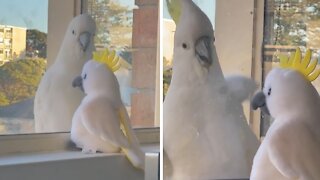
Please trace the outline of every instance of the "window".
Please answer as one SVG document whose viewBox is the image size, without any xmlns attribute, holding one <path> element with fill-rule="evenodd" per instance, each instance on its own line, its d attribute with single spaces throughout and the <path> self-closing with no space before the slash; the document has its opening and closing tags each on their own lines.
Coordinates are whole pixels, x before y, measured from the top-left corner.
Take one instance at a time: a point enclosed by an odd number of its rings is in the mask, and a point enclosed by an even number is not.
<svg viewBox="0 0 320 180">
<path fill-rule="evenodd" d="M 300 47 L 304 55 L 307 48 L 311 49 L 313 53 L 313 58 L 319 58 L 320 50 L 320 12 L 319 14 L 320 4 L 318 1 L 306 0 L 295 0 L 291 1 L 287 0 L 267 0 L 265 3 L 265 20 L 264 25 L 263 48 L 263 79 L 272 68 L 279 66 L 279 60 L 277 57 L 278 53 L 287 54 L 295 51 L 296 47 Z M 261 136 L 264 136 L 272 122 L 272 120 L 262 114 L 261 119 Z M 318 77 L 313 83 L 317 90 L 320 91 L 320 81 Z"/>
<path fill-rule="evenodd" d="M 156 1 L 152 2 L 141 2 L 136 4 L 140 9 L 136 8 L 134 1 L 130 0 L 115 1 L 103 0 L 87 0 L 83 11 L 89 13 L 96 22 L 97 28 L 95 43 L 97 51 L 103 50 L 105 48 L 116 50 L 121 59 L 122 68 L 115 73 L 121 85 L 131 86 L 130 87 L 129 93 L 125 93 L 123 100 L 126 105 L 134 127 L 150 127 L 159 126 L 159 123 L 155 121 L 156 111 L 156 71 L 157 67 L 158 29 L 158 4 Z M 127 90 L 120 87 L 120 91 L 129 91 Z M 125 82 L 130 83 L 126 85 Z"/>
<path fill-rule="evenodd" d="M 21 178 L 29 178 L 34 179 L 34 175 L 29 173 L 35 167 L 39 170 L 36 164 L 39 163 L 41 171 L 35 176 L 42 178 L 52 175 L 62 179 L 69 175 L 70 169 L 75 168 L 79 170 L 78 166 L 87 165 L 86 171 L 75 176 L 75 178 L 88 177 L 114 176 L 117 179 L 122 179 L 129 174 L 132 179 L 140 179 L 143 177 L 157 177 L 158 163 L 155 153 L 146 158 L 147 171 L 143 174 L 142 172 L 138 172 L 126 161 L 122 161 L 126 158 L 120 154 L 114 155 L 104 155 L 100 154 L 92 155 L 83 154 L 71 151 L 67 145 L 70 140 L 70 133 L 29 134 L 33 132 L 34 125 L 33 118 L 28 118 L 33 107 L 32 101 L 27 100 L 20 103 L 24 108 L 17 108 L 15 104 L 10 104 L 9 107 L 0 106 L 0 134 L 23 134 L 27 133 L 28 135 L 20 135 L 0 136 L 1 145 L 6 148 L 1 148 L 0 153 L 0 159 L 1 163 L 4 168 L 0 169 L 2 177 L 9 179 L 13 176 Z M 29 82 L 30 79 L 26 78 L 32 76 L 32 80 L 36 79 L 38 81 L 38 74 L 42 75 L 45 71 L 45 66 L 49 67 L 53 62 L 58 51 L 65 32 L 65 28 L 73 17 L 85 11 L 86 0 L 65 1 L 49 0 L 37 0 L 27 5 L 23 3 L 16 8 L 25 13 L 12 13 L 19 16 L 18 19 L 25 21 L 25 26 L 8 23 L 0 18 L 0 25 L 5 22 L 6 26 L 13 29 L 10 38 L 12 38 L 11 44 L 14 45 L 15 41 L 15 34 L 14 27 L 25 27 L 26 34 L 25 35 L 25 50 L 23 56 L 26 60 L 18 56 L 19 51 L 12 49 L 3 49 L 4 54 L 11 56 L 5 64 L 0 64 L 0 73 L 11 70 L 16 72 L 20 76 L 24 77 L 25 81 Z M 146 152 L 159 152 L 158 147 L 159 139 L 159 128 L 145 128 L 135 130 L 138 138 L 142 144 L 146 145 Z M 33 19 L 23 18 L 22 15 L 28 16 L 28 12 L 32 14 L 33 18 L 44 23 L 45 31 L 36 28 Z M 22 3 L 17 0 L 5 2 L 0 7 L 9 9 L 17 4 L 14 3 Z M 137 124 L 137 127 L 152 127 L 156 125 L 153 117 L 148 119 L 148 126 Z M 153 8 L 153 13 L 159 11 L 157 2 L 146 5 Z M 108 168 L 101 171 L 96 169 L 101 163 L 105 164 Z M 61 167 L 60 175 L 56 175 L 56 168 L 51 168 L 54 167 Z M 15 170 L 15 165 L 19 165 L 21 170 L 18 174 Z M 35 85 L 26 90 L 29 92 L 34 92 Z M 25 84 L 21 83 L 16 86 L 23 90 Z M 0 80 L 6 81 L 11 79 L 1 76 Z M 157 26 L 152 26 L 156 35 L 158 30 Z M 21 9 L 24 5 L 27 9 L 30 6 L 32 10 Z M 16 98 L 20 98 L 20 94 L 9 97 Z M 17 118 L 11 117 L 17 114 L 20 114 Z M 155 103 L 150 103 L 152 110 Z M 38 19 L 34 15 L 38 15 L 42 18 Z M 0 99 L 5 97 L 0 93 Z M 39 9 L 46 11 L 40 13 Z M 154 93 L 150 99 L 155 98 Z M 113 49 L 119 49 L 116 47 L 112 46 Z M 153 48 L 157 47 L 156 42 Z M 14 86 L 10 89 L 17 89 Z M 12 58 L 17 56 L 17 60 Z M 0 83 L 0 88 L 4 84 Z M 28 29 L 31 25 L 32 30 Z M 41 37 L 45 37 L 44 41 Z M 136 49 L 131 48 L 132 51 Z"/>
<path fill-rule="evenodd" d="M 158 4 L 155 2 L 148 4 L 142 3 L 140 9 L 135 9 L 134 1 L 113 1 L 103 0 L 95 1 L 91 0 L 79 1 L 71 1 L 67 3 L 62 7 L 58 2 L 37 0 L 25 6 L 16 0 L 4 3 L 1 7 L 6 9 L 1 12 L 9 14 L 6 21 L 1 21 L 0 27 L 3 31 L 4 39 L 4 46 L 0 46 L 3 50 L 4 54 L 0 70 L 7 75 L 1 77 L 0 112 L 0 134 L 9 134 L 34 133 L 33 99 L 39 82 L 46 68 L 50 67 L 55 59 L 65 32 L 65 29 L 73 17 L 81 13 L 90 13 L 97 23 L 97 32 L 95 42 L 96 50 L 102 50 L 108 48 L 115 50 L 122 60 L 122 66 L 126 73 L 131 74 L 132 81 L 130 84 L 132 93 L 125 100 L 134 127 L 149 127 L 160 126 L 155 120 L 156 66 L 157 57 L 158 15 Z M 6 10 L 13 6 L 17 6 L 16 11 L 20 11 L 25 13 L 9 12 Z M 61 14 L 48 10 L 48 5 L 52 9 L 57 8 L 61 9 Z M 16 75 L 21 73 L 34 80 L 28 81 L 25 77 Z M 143 19 L 146 14 L 149 18 Z M 31 71 L 30 68 L 36 69 Z M 19 67 L 19 71 L 15 68 Z M 16 92 L 18 88 L 20 92 Z"/>
<path fill-rule="evenodd" d="M 46 49 L 39 49 L 40 45 L 47 46 L 45 41 L 47 34 L 48 0 L 37 0 L 27 3 L 22 3 L 18 0 L 2 2 L 0 9 L 0 17 L 4 17 L 0 21 L 0 42 L 3 42 L 4 46 L 0 46 L 0 52 L 1 62 L 0 71 L 1 75 L 0 80 L 0 134 L 11 134 L 30 133 L 34 132 L 33 111 L 33 98 L 40 79 L 45 70 L 46 62 Z M 40 37 L 44 37 L 44 42 L 40 40 Z M 37 56 L 34 52 L 38 52 Z"/>
<path fill-rule="evenodd" d="M 0 43 L 3 43 L 4 37 L 4 33 L 0 31 Z M 1 31 L 1 26 L 0 29 Z"/>
</svg>

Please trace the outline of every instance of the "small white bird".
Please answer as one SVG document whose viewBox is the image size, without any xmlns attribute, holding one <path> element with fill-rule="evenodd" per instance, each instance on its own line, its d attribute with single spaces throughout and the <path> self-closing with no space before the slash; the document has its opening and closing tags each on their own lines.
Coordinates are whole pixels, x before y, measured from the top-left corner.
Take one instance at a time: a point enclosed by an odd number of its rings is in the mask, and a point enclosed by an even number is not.
<svg viewBox="0 0 320 180">
<path fill-rule="evenodd" d="M 166 97 L 164 103 L 164 149 L 168 158 L 164 159 L 165 171 L 173 174 L 171 175 L 165 175 L 174 180 L 177 179 L 191 180 L 198 179 L 208 179 L 243 178 L 249 176 L 254 155 L 259 146 L 259 142 L 247 124 L 241 103 L 256 87 L 255 83 L 247 78 L 236 76 L 225 78 L 221 69 L 214 44 L 214 34 L 212 26 L 207 16 L 196 6 L 192 0 L 170 0 L 168 3 L 171 14 L 177 25 L 174 40 L 174 51 L 172 80 Z"/>
<path fill-rule="evenodd" d="M 309 64 L 310 60 L 300 62 L 300 58 L 296 58 L 297 60 L 293 64 L 297 64 L 304 69 L 310 68 L 305 75 L 299 71 L 287 69 L 282 69 L 276 68 L 270 71 L 266 78 L 265 84 L 262 92 L 256 94 L 252 101 L 252 105 L 254 109 L 260 107 L 265 113 L 270 113 L 274 120 L 265 137 L 255 157 L 250 179 L 253 180 L 287 180 L 291 179 L 304 180 L 311 180 L 320 179 L 320 173 L 319 169 L 320 165 L 320 118 L 320 101 L 318 93 L 308 79 L 312 80 L 319 75 L 319 69 L 315 74 L 308 76 L 314 69 Z M 298 52 L 295 57 L 301 57 Z M 289 61 L 289 66 L 293 63 Z M 296 67 L 294 69 L 301 69 Z"/>
<path fill-rule="evenodd" d="M 34 112 L 35 118 L 35 128 L 36 132 L 47 132 L 70 131 L 72 116 L 84 96 L 83 92 L 75 92 L 71 85 L 74 77 L 80 74 L 84 63 L 92 57 L 92 52 L 94 48 L 93 40 L 96 28 L 94 20 L 88 15 L 83 14 L 74 18 L 70 23 L 68 27 L 57 57 L 54 63 L 47 71 L 42 78 L 36 93 L 35 98 Z"/>
<path fill-rule="evenodd" d="M 126 109 L 121 100 L 118 82 L 111 68 L 107 68 L 105 64 L 90 59 L 84 66 L 81 76 L 76 78 L 73 83 L 74 86 L 80 86 L 84 91 L 86 95 L 75 113 L 72 120 L 71 138 L 78 148 L 82 148 L 82 151 L 88 153 L 94 153 L 97 151 L 108 153 L 120 152 L 121 149 L 136 168 L 144 169 L 144 154 L 141 149 L 138 141 L 131 127 Z"/>
</svg>

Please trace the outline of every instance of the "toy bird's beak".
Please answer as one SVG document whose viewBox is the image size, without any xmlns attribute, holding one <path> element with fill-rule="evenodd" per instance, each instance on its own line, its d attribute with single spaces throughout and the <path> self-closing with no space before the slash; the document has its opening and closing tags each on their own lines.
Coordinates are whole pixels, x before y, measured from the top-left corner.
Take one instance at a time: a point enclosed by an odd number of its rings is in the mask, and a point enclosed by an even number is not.
<svg viewBox="0 0 320 180">
<path fill-rule="evenodd" d="M 73 80 L 72 85 L 74 87 L 78 87 L 82 90 L 81 91 L 85 92 L 84 91 L 82 80 L 82 77 L 80 76 L 78 76 Z"/>
<path fill-rule="evenodd" d="M 91 34 L 88 32 L 84 32 L 80 34 L 79 38 L 79 42 L 83 51 L 86 51 L 89 45 L 91 40 L 90 41 Z"/>
<path fill-rule="evenodd" d="M 253 98 L 251 102 L 251 105 L 254 110 L 255 110 L 259 108 L 262 109 L 260 110 L 266 114 L 270 115 L 270 113 L 266 103 L 266 98 L 263 92 L 258 92 Z"/>
</svg>

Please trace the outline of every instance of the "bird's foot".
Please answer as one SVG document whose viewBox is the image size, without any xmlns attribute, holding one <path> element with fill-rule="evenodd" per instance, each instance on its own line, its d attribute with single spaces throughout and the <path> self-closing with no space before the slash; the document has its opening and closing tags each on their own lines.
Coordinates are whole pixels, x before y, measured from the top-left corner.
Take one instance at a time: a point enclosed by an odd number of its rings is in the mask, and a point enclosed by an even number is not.
<svg viewBox="0 0 320 180">
<path fill-rule="evenodd" d="M 97 152 L 97 150 L 92 148 L 83 148 L 82 151 L 83 153 L 88 154 L 93 154 Z"/>
</svg>

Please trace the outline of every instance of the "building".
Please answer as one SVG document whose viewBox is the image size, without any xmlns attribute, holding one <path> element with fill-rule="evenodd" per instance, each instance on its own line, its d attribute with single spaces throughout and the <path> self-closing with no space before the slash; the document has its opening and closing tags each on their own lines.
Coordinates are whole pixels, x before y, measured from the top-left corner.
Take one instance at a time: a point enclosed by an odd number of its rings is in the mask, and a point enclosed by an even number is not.
<svg viewBox="0 0 320 180">
<path fill-rule="evenodd" d="M 173 57 L 173 51 L 174 39 L 174 35 L 176 27 L 175 22 L 171 19 L 164 19 L 163 22 L 163 45 L 163 55 L 167 62 L 164 62 L 164 66 L 166 69 L 166 66 L 171 66 Z"/>
<path fill-rule="evenodd" d="M 0 25 L 0 64 L 2 64 L 5 62 L 15 59 L 24 55 L 26 47 L 26 28 L 17 27 L 4 25 Z"/>
</svg>

